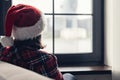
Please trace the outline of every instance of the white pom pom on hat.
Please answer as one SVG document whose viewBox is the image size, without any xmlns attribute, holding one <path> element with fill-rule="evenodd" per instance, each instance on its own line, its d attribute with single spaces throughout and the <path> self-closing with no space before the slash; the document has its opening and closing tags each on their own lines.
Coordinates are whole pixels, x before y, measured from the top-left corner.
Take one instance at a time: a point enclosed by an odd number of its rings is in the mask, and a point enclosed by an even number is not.
<svg viewBox="0 0 120 80">
<path fill-rule="evenodd" d="M 45 26 L 44 16 L 41 11 L 40 11 L 34 7 L 29 5 L 21 4 L 17 4 L 19 5 L 14 6 L 16 5 L 11 6 L 8 10 L 7 15 L 6 13 L 5 26 L 5 36 L 1 38 L 1 42 L 4 47 L 8 46 L 12 46 L 14 44 L 12 38 L 13 40 L 13 36 L 16 40 L 20 40 L 33 39 L 35 37 L 36 37 L 41 34 L 41 33 L 43 30 Z"/>
</svg>

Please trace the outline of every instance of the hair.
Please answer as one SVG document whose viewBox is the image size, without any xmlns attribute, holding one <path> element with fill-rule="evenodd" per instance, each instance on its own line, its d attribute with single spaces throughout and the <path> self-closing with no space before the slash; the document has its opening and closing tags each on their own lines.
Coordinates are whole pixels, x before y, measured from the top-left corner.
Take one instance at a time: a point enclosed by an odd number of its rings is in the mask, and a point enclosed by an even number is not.
<svg viewBox="0 0 120 80">
<path fill-rule="evenodd" d="M 46 46 L 42 44 L 41 35 L 38 36 L 32 39 L 22 40 L 14 40 L 14 45 L 15 47 L 19 47 L 23 46 L 26 47 L 24 46 L 29 46 L 36 49 L 42 49 Z"/>
<path fill-rule="evenodd" d="M 38 38 L 39 43 L 40 47 L 40 49 L 42 49 L 46 47 L 47 46 L 43 45 L 41 35 L 39 35 Z"/>
</svg>

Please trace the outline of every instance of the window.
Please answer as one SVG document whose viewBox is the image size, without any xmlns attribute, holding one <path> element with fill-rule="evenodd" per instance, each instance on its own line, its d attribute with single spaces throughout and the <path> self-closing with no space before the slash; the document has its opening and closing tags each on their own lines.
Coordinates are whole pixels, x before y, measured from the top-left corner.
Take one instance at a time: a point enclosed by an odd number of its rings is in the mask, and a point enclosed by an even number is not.
<svg viewBox="0 0 120 80">
<path fill-rule="evenodd" d="M 8 4 L 16 4 L 21 3 L 33 5 L 39 9 L 44 12 L 47 23 L 47 27 L 44 32 L 43 35 L 44 44 L 47 44 L 47 47 L 44 49 L 51 53 L 56 55 L 60 66 L 66 66 L 71 65 L 69 66 L 80 65 L 103 65 L 104 43 L 104 19 L 104 4 L 103 6 L 104 0 L 9 0 L 12 1 Z"/>
</svg>

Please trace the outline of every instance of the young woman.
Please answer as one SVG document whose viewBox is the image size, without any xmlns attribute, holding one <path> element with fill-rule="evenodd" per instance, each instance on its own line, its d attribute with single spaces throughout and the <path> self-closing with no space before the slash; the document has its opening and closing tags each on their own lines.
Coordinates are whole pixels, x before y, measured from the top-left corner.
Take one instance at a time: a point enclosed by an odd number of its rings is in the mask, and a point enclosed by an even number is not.
<svg viewBox="0 0 120 80">
<path fill-rule="evenodd" d="M 33 71 L 45 76 L 49 77 L 56 80 L 63 80 L 63 76 L 59 70 L 58 69 L 57 59 L 56 56 L 52 55 L 45 51 L 40 50 L 44 48 L 44 47 L 41 42 L 41 38 L 42 32 L 45 26 L 45 23 L 42 12 L 34 7 L 29 5 L 21 4 L 19 4 L 15 6 L 14 5 L 9 8 L 7 14 L 6 13 L 5 26 L 5 36 L 1 36 L 0 41 L 0 60 L 16 65 Z M 72 76 L 71 80 L 72 80 L 73 76 L 69 74 L 67 74 L 68 76 Z M 66 77 L 66 75 L 64 76 Z"/>
</svg>

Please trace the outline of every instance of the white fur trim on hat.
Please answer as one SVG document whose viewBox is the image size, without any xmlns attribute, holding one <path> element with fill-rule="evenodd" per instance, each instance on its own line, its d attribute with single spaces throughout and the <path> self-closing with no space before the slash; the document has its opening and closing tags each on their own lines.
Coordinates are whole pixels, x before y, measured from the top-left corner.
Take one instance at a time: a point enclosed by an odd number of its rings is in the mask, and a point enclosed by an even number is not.
<svg viewBox="0 0 120 80">
<path fill-rule="evenodd" d="M 15 43 L 14 42 L 12 37 L 3 36 L 0 36 L 0 40 L 3 47 L 11 46 Z"/>
<path fill-rule="evenodd" d="M 20 28 L 22 27 L 13 26 L 12 35 L 16 40 L 20 40 L 33 39 L 33 38 L 38 36 L 39 35 L 40 35 L 43 30 L 45 26 L 45 21 L 42 15 L 41 15 L 40 19 L 38 21 L 35 25 L 27 27 L 24 27 Z"/>
</svg>

